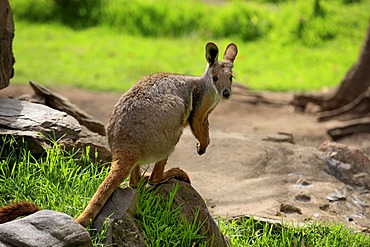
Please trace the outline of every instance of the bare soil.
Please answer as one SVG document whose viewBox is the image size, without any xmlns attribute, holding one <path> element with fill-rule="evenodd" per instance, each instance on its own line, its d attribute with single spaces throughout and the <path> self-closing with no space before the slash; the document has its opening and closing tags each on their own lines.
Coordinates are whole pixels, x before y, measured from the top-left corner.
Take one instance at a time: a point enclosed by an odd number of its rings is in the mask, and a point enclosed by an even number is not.
<svg viewBox="0 0 370 247">
<path fill-rule="evenodd" d="M 211 143 L 204 155 L 198 156 L 196 152 L 196 140 L 187 128 L 165 168 L 180 167 L 188 173 L 194 187 L 206 201 L 211 213 L 216 216 L 233 217 L 243 215 L 252 215 L 272 219 L 279 219 L 296 224 L 309 221 L 340 222 L 361 229 L 370 228 L 370 193 L 366 190 L 359 190 L 338 180 L 327 172 L 325 161 L 325 154 L 317 149 L 323 142 L 330 139 L 325 132 L 330 128 L 340 125 L 338 121 L 317 122 L 315 116 L 297 112 L 288 104 L 253 103 L 246 90 L 235 86 L 233 95 L 230 100 L 220 102 L 210 117 L 210 127 Z M 109 119 L 110 114 L 120 95 L 115 93 L 93 92 L 72 88 L 59 87 L 51 89 L 64 97 L 104 123 Z M 370 153 L 370 142 L 369 135 L 361 134 L 342 139 L 340 142 L 357 147 L 369 156 Z M 29 86 L 12 84 L 7 88 L 0 91 L 0 97 L 8 96 L 17 97 L 24 94 L 34 94 Z M 289 102 L 294 96 L 290 93 L 282 93 L 260 92 L 264 97 L 281 102 Z M 293 134 L 295 144 L 269 141 L 273 137 L 280 132 Z"/>
</svg>

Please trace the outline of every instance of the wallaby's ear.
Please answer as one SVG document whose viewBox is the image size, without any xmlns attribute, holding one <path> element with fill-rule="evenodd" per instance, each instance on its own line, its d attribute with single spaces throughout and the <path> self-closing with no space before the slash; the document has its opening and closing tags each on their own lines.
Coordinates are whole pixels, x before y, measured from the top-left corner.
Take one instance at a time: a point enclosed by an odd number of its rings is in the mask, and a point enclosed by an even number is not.
<svg viewBox="0 0 370 247">
<path fill-rule="evenodd" d="M 206 46 L 206 57 L 208 64 L 209 62 L 210 68 L 216 61 L 217 63 L 218 57 L 218 47 L 212 42 L 208 42 Z"/>
<path fill-rule="evenodd" d="M 237 46 L 233 43 L 230 43 L 227 47 L 224 54 L 224 60 L 227 60 L 233 62 L 235 59 L 238 52 Z"/>
</svg>

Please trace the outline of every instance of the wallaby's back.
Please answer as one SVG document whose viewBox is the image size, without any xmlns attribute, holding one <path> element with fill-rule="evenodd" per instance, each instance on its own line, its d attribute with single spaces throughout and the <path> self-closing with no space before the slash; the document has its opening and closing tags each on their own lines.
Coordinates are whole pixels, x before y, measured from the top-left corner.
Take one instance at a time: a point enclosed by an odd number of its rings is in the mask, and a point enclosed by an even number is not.
<svg viewBox="0 0 370 247">
<path fill-rule="evenodd" d="M 184 127 L 188 124 L 187 120 L 192 109 L 192 97 L 195 84 L 200 78 L 181 75 L 162 73 L 147 76 L 139 81 L 128 91 L 122 96 L 116 105 L 107 127 L 108 140 L 112 151 L 117 150 L 127 149 L 138 155 L 142 164 L 146 163 L 155 162 L 165 158 L 172 152 L 182 133 Z"/>
</svg>

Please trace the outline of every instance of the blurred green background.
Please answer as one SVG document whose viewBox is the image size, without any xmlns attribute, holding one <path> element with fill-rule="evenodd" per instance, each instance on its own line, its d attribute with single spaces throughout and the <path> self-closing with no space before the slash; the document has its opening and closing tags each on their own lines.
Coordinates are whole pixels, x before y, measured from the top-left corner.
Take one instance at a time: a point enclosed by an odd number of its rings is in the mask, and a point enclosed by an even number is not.
<svg viewBox="0 0 370 247">
<path fill-rule="evenodd" d="M 148 74 L 158 72 L 169 72 L 186 74 L 201 75 L 205 69 L 204 46 L 210 40 L 218 44 L 221 58 L 227 44 L 232 41 L 238 45 L 239 52 L 234 69 L 236 81 L 256 90 L 293 91 L 297 92 L 301 91 L 316 90 L 337 85 L 346 72 L 356 60 L 365 37 L 370 15 L 370 0 L 299 0 L 207 1 L 185 0 L 179 1 L 149 0 L 10 0 L 16 28 L 13 50 L 16 59 L 15 76 L 10 83 L 26 83 L 33 80 L 50 87 L 65 85 L 99 91 L 126 91 L 135 81 Z"/>
</svg>

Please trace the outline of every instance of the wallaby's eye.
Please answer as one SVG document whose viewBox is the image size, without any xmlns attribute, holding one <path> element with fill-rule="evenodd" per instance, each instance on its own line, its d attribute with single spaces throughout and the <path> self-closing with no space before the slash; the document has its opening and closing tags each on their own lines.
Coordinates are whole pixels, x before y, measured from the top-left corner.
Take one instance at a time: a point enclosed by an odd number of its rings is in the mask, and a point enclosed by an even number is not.
<svg viewBox="0 0 370 247">
<path fill-rule="evenodd" d="M 231 83 L 234 77 L 232 76 L 230 76 L 229 79 L 231 81 Z"/>
<path fill-rule="evenodd" d="M 214 75 L 213 80 L 215 83 L 218 79 L 218 77 L 216 76 L 215 77 Z"/>
</svg>

